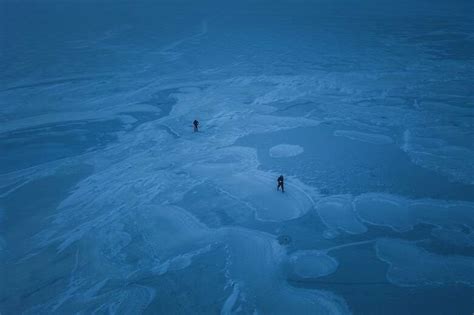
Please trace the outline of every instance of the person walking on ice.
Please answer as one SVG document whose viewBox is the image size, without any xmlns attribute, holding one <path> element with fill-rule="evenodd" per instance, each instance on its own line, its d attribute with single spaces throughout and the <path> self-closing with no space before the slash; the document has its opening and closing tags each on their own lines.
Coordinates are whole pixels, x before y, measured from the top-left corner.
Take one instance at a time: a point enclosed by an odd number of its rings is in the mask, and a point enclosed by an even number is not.
<svg viewBox="0 0 474 315">
<path fill-rule="evenodd" d="M 284 179 L 283 175 L 280 175 L 277 180 L 278 185 L 277 186 L 277 190 L 281 189 L 280 188 L 280 186 L 283 194 L 284 192 Z"/>
<path fill-rule="evenodd" d="M 198 132 L 198 130 L 199 122 L 196 120 L 193 121 L 194 128 L 194 132 Z"/>
</svg>

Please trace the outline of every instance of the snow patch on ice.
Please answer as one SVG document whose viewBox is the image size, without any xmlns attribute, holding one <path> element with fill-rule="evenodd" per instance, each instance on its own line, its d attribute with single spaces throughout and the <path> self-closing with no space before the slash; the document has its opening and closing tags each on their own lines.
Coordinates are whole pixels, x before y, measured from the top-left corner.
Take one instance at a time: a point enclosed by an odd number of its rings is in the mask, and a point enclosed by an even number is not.
<svg viewBox="0 0 474 315">
<path fill-rule="evenodd" d="M 152 271 L 158 275 L 162 275 L 171 270 L 179 270 L 184 269 L 190 266 L 194 257 L 210 251 L 212 246 L 208 245 L 204 247 L 194 251 L 174 257 L 154 267 L 153 267 Z"/>
<path fill-rule="evenodd" d="M 468 131 L 464 132 L 452 127 L 436 126 L 439 130 L 414 129 L 408 129 L 404 131 L 401 149 L 406 152 L 412 161 L 419 166 L 435 171 L 448 176 L 452 180 L 470 184 L 474 184 L 474 151 L 472 147 L 472 134 Z M 466 139 L 462 145 L 453 143 L 461 141 L 459 139 Z"/>
<path fill-rule="evenodd" d="M 276 158 L 293 157 L 303 153 L 304 151 L 303 147 L 297 145 L 283 144 L 279 144 L 269 149 L 269 155 L 274 158 Z"/>
<path fill-rule="evenodd" d="M 367 228 L 359 221 L 353 207 L 351 195 L 335 195 L 320 199 L 316 205 L 316 209 L 323 222 L 329 229 L 329 231 L 335 231 L 332 233 L 326 233 L 329 239 L 331 234 L 337 233 L 337 230 L 340 229 L 351 234 L 360 234 L 366 232 Z"/>
<path fill-rule="evenodd" d="M 403 286 L 440 285 L 449 284 L 462 283 L 467 285 L 474 286 L 474 258 L 462 256 L 445 256 L 432 253 L 418 246 L 414 243 L 403 240 L 393 239 L 381 239 L 376 242 L 376 250 L 378 258 L 386 262 L 390 265 L 387 275 L 387 279 L 391 282 L 398 285 Z"/>
<path fill-rule="evenodd" d="M 281 264 L 287 260 L 285 247 L 279 245 L 275 237 L 266 233 L 237 228 L 227 228 L 218 230 L 228 246 L 230 261 L 227 267 L 230 279 L 239 284 L 240 293 L 245 297 L 245 303 L 249 313 L 253 310 L 265 314 L 286 314 L 293 313 L 300 314 L 304 313 L 315 314 L 344 314 L 349 313 L 347 306 L 343 300 L 329 292 L 296 288 L 289 285 L 281 275 Z M 230 300 L 227 306 L 231 305 Z"/>
<path fill-rule="evenodd" d="M 332 257 L 328 255 L 324 252 L 315 250 L 308 250 L 306 251 L 298 251 L 292 254 L 289 259 L 292 269 L 293 273 L 297 276 L 303 278 L 316 278 L 328 275 L 334 273 L 339 265 L 337 261 Z"/>
<path fill-rule="evenodd" d="M 235 199 L 245 202 L 248 208 L 255 212 L 256 219 L 263 221 L 281 221 L 290 220 L 301 216 L 308 212 L 313 206 L 313 200 L 311 196 L 314 192 L 296 179 L 287 179 L 285 193 L 277 192 L 276 182 L 277 174 L 273 175 L 260 171 L 253 171 L 251 172 L 240 172 L 221 178 L 216 178 L 215 182 L 217 183 L 220 190 Z"/>
<path fill-rule="evenodd" d="M 472 228 L 474 227 L 474 203 L 455 201 L 444 201 L 428 199 L 416 200 L 408 199 L 404 197 L 394 195 L 375 193 L 370 193 L 357 196 L 354 201 L 355 210 L 360 218 L 365 222 L 376 225 L 386 226 L 390 227 L 396 231 L 403 232 L 410 230 L 417 224 L 424 223 L 447 227 L 458 225 L 466 225 Z"/>
<path fill-rule="evenodd" d="M 234 283 L 232 292 L 226 300 L 221 310 L 221 315 L 228 315 L 232 314 L 232 310 L 238 298 L 240 292 L 239 285 L 236 283 Z"/>
</svg>

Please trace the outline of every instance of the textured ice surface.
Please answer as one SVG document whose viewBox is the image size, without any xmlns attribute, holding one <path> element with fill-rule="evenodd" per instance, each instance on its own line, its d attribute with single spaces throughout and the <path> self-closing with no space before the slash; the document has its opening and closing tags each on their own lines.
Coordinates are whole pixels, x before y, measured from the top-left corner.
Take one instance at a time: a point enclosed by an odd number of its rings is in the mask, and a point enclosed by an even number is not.
<svg viewBox="0 0 474 315">
<path fill-rule="evenodd" d="M 238 300 L 245 313 L 255 309 L 265 313 L 286 313 L 292 311 L 304 313 L 338 314 L 348 312 L 347 306 L 341 299 L 327 292 L 317 291 L 307 291 L 290 287 L 279 275 L 285 252 L 275 239 L 267 235 L 236 229 L 224 229 L 220 231 L 228 244 L 231 259 L 228 268 L 229 275 L 232 280 L 233 285 L 238 284 L 239 288 L 246 289 L 239 296 Z M 231 294 L 229 298 L 236 299 Z M 237 304 L 233 307 L 238 309 Z"/>
<path fill-rule="evenodd" d="M 360 221 L 355 213 L 351 196 L 345 195 L 340 195 L 323 198 L 317 202 L 317 211 L 322 220 L 330 230 L 335 231 L 340 229 L 349 233 L 354 234 L 364 233 L 367 229 Z"/>
<path fill-rule="evenodd" d="M 336 130 L 334 133 L 335 136 L 341 136 L 346 137 L 350 139 L 355 140 L 366 142 L 374 144 L 389 144 L 393 143 L 393 141 L 390 137 L 383 135 L 366 133 L 362 132 L 346 130 Z"/>
<path fill-rule="evenodd" d="M 284 144 L 280 144 L 273 147 L 269 149 L 269 155 L 274 158 L 278 158 L 291 157 L 296 156 L 304 152 L 304 151 L 303 147 L 296 145 Z"/>
<path fill-rule="evenodd" d="M 470 184 L 474 184 L 473 180 L 474 176 L 474 149 L 472 146 L 472 133 L 469 131 L 461 131 L 456 128 L 450 127 L 440 128 L 407 129 L 404 133 L 402 147 L 416 164 L 439 171 L 449 176 L 455 180 L 459 180 Z M 474 110 L 471 110 L 470 116 Z"/>
<path fill-rule="evenodd" d="M 472 229 L 467 229 L 470 231 L 466 233 L 466 227 L 462 225 L 459 225 L 454 227 L 444 228 L 445 227 L 434 229 L 431 234 L 434 238 L 446 243 L 450 246 L 459 247 L 474 247 L 474 233 Z"/>
<path fill-rule="evenodd" d="M 474 228 L 474 204 L 465 202 L 430 200 L 411 200 L 403 197 L 384 194 L 366 194 L 357 197 L 354 201 L 355 208 L 358 215 L 365 221 L 372 224 L 388 226 L 398 231 L 406 231 L 412 229 L 417 224 L 424 223 L 447 227 L 465 225 L 471 229 Z"/>
<path fill-rule="evenodd" d="M 431 253 L 413 243 L 407 241 L 395 239 L 379 239 L 376 244 L 376 248 L 378 257 L 389 264 L 387 278 L 392 282 L 404 286 L 438 285 L 458 283 L 463 283 L 474 287 L 474 260 L 472 257 L 456 256 L 445 256 Z"/>
<path fill-rule="evenodd" d="M 473 32 L 471 1 L 341 1 L 212 2 L 121 1 L 112 3 L 67 1 L 54 2 L 3 1 L 0 11 L 0 143 L 0 313 L 5 314 L 157 314 L 471 314 L 474 291 L 472 275 L 474 178 L 473 169 Z M 286 193 L 276 191 L 276 177 L 282 173 L 286 179 Z M 201 122 L 200 131 L 194 134 L 191 123 L 195 118 Z"/>
<path fill-rule="evenodd" d="M 316 278 L 328 275 L 336 271 L 338 263 L 335 259 L 320 251 L 299 251 L 294 253 L 290 257 L 290 263 L 295 276 L 303 278 Z"/>
</svg>

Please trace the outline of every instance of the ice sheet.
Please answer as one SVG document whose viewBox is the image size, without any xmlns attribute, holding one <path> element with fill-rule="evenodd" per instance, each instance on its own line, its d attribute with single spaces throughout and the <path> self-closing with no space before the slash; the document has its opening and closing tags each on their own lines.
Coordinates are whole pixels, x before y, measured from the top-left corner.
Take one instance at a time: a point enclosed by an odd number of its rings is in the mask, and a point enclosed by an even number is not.
<svg viewBox="0 0 474 315">
<path fill-rule="evenodd" d="M 335 136 L 341 136 L 354 140 L 366 142 L 374 144 L 389 144 L 393 143 L 393 141 L 390 137 L 383 135 L 377 134 L 373 134 L 361 132 L 348 130 L 336 130 L 334 133 Z"/>
<path fill-rule="evenodd" d="M 197 2 L 125 1 L 110 3 L 63 1 L 59 3 L 2 2 L 0 72 L 0 295 L 1 314 L 152 313 L 175 314 L 380 314 L 423 314 L 472 312 L 473 176 L 472 110 L 473 54 L 470 1 L 425 3 L 421 0 L 389 3 L 338 1 L 324 4 L 305 1 L 210 3 Z M 286 179 L 285 194 L 276 190 L 276 177 L 282 173 Z M 347 284 L 352 275 L 364 277 L 363 282 Z M 192 120 L 200 120 L 200 132 L 193 132 Z M 243 138 L 258 139 L 250 147 L 243 143 Z M 448 307 L 439 296 L 451 298 Z"/>
<path fill-rule="evenodd" d="M 468 202 L 454 201 L 424 200 L 412 200 L 403 197 L 386 194 L 377 194 L 373 193 L 359 196 L 354 200 L 355 210 L 361 219 L 371 224 L 388 226 L 400 232 L 411 230 L 416 224 L 423 223 L 431 224 L 445 227 L 465 225 L 471 228 L 474 226 L 474 220 L 472 214 L 474 210 L 474 205 Z"/>
<path fill-rule="evenodd" d="M 325 253 L 321 251 L 297 251 L 290 256 L 290 261 L 292 268 L 292 272 L 298 277 L 303 278 L 312 279 L 328 275 L 335 272 L 339 264 L 335 259 Z"/>
<path fill-rule="evenodd" d="M 298 145 L 282 144 L 280 144 L 273 147 L 269 149 L 269 155 L 274 158 L 278 158 L 291 157 L 296 156 L 304 152 L 304 148 Z"/>
<path fill-rule="evenodd" d="M 320 217 L 329 229 L 336 232 L 339 229 L 351 234 L 358 234 L 366 232 L 368 230 L 359 220 L 353 207 L 352 196 L 348 195 L 337 195 L 339 196 L 334 196 L 323 198 L 318 201 L 316 209 Z"/>
<path fill-rule="evenodd" d="M 382 239 L 377 241 L 376 246 L 377 256 L 382 260 L 389 264 L 387 275 L 388 280 L 397 285 L 406 286 L 439 285 L 461 283 L 474 286 L 474 260 L 472 257 L 458 256 L 445 256 L 431 253 L 413 243 L 407 241 L 395 239 Z"/>
</svg>

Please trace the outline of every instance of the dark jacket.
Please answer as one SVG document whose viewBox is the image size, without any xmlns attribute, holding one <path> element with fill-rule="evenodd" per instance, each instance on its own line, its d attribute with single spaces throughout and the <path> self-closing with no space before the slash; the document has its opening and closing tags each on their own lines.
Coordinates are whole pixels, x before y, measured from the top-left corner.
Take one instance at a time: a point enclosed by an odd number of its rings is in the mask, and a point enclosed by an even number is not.
<svg viewBox="0 0 474 315">
<path fill-rule="evenodd" d="M 277 180 L 279 184 L 283 184 L 284 180 L 283 176 L 281 175 L 280 175 Z"/>
</svg>

